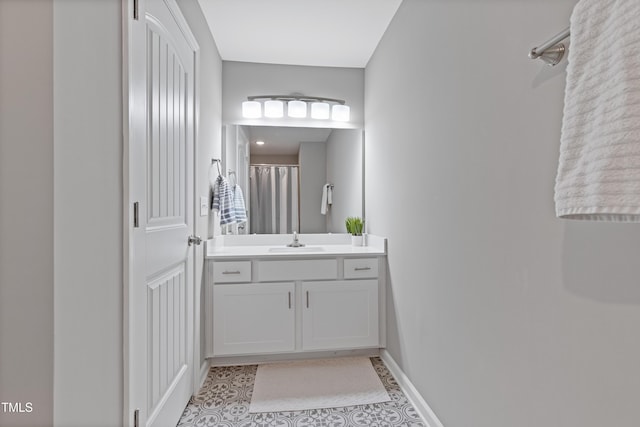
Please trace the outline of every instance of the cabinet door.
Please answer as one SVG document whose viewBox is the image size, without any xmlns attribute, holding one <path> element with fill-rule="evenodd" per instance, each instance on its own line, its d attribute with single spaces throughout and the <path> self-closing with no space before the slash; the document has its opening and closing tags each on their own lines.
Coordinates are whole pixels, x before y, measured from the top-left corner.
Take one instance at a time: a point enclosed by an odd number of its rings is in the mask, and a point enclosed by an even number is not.
<svg viewBox="0 0 640 427">
<path fill-rule="evenodd" d="M 302 346 L 303 350 L 319 350 L 375 347 L 379 346 L 378 315 L 378 280 L 359 280 L 358 281 L 306 282 L 302 283 L 303 315 L 303 339 Z"/>
<path fill-rule="evenodd" d="M 284 352 L 293 351 L 295 347 L 294 341 L 295 337 L 294 283 L 273 283 L 271 284 L 247 284 L 213 285 L 213 352 L 214 356 Z"/>
</svg>

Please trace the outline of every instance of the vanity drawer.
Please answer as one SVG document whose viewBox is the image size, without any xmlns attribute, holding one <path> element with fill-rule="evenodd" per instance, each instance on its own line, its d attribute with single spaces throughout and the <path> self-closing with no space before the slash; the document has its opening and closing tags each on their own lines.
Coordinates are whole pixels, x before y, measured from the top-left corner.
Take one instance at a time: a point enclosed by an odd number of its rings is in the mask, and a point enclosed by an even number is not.
<svg viewBox="0 0 640 427">
<path fill-rule="evenodd" d="M 337 259 L 320 259 L 318 260 L 293 260 L 271 261 L 260 261 L 258 265 L 258 280 L 262 282 L 277 281 L 310 280 L 322 280 L 337 279 Z"/>
<path fill-rule="evenodd" d="M 344 278 L 347 279 L 374 278 L 378 278 L 378 258 L 361 258 L 357 259 L 344 259 Z"/>
<path fill-rule="evenodd" d="M 215 283 L 251 282 L 251 261 L 226 261 L 224 262 L 214 262 L 213 267 L 213 278 Z"/>
</svg>

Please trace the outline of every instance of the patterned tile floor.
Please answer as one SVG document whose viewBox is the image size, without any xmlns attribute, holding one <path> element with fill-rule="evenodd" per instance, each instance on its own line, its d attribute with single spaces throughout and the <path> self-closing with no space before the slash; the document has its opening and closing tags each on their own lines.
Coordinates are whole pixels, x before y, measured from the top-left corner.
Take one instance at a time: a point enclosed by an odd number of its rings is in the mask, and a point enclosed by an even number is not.
<svg viewBox="0 0 640 427">
<path fill-rule="evenodd" d="M 424 426 L 419 417 L 380 358 L 374 356 L 371 361 L 392 400 L 388 402 L 328 409 L 250 414 L 249 409 L 257 365 L 222 367 L 211 367 L 203 386 L 196 396 L 192 397 L 177 427 L 333 427 L 391 427 L 402 426 L 413 427 Z"/>
</svg>

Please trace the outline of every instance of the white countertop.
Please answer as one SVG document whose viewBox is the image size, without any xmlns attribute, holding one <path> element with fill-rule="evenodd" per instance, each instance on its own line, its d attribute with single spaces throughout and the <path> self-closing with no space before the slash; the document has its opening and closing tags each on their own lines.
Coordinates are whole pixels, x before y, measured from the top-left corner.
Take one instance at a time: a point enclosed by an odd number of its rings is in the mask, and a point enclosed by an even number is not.
<svg viewBox="0 0 640 427">
<path fill-rule="evenodd" d="M 377 256 L 386 255 L 386 239 L 378 236 L 366 235 L 367 246 L 352 246 L 350 236 L 345 234 L 303 234 L 298 237 L 300 242 L 306 246 L 300 248 L 290 248 L 286 245 L 292 241 L 292 235 L 270 235 L 220 236 L 206 241 L 205 254 L 205 259 L 246 258 L 254 257 L 265 258 L 299 258 L 360 255 Z"/>
</svg>

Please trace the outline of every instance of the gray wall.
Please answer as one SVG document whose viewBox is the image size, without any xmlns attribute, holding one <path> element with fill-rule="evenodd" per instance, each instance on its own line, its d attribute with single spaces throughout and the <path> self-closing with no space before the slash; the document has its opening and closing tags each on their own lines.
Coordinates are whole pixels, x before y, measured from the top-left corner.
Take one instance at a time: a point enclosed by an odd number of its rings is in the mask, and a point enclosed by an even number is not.
<svg viewBox="0 0 640 427">
<path fill-rule="evenodd" d="M 237 162 L 238 130 L 239 126 L 235 125 L 226 125 L 223 129 L 225 136 L 223 147 L 223 162 L 221 166 L 223 175 L 228 177 L 228 171 L 230 170 L 237 171 Z"/>
<path fill-rule="evenodd" d="M 320 213 L 322 197 L 322 188 L 326 181 L 326 144 L 321 142 L 301 142 L 299 152 L 300 178 L 300 233 L 326 233 L 326 221 L 325 216 Z"/>
<path fill-rule="evenodd" d="M 122 167 L 122 71 L 121 2 L 117 0 L 94 2 L 55 0 L 54 5 L 54 136 L 54 223 L 55 283 L 54 290 L 55 318 L 54 423 L 59 426 L 100 426 L 121 424 L 123 399 L 122 294 L 122 197 L 123 174 Z"/>
<path fill-rule="evenodd" d="M 364 70 L 355 68 L 322 67 L 251 63 L 223 61 L 223 123 L 228 124 L 233 123 L 237 124 L 309 127 L 364 128 Z M 308 96 L 317 96 L 343 99 L 351 108 L 351 120 L 346 123 L 328 120 L 294 119 L 285 118 L 279 119 L 242 119 L 241 103 L 250 95 L 288 94 L 301 93 Z"/>
<path fill-rule="evenodd" d="M 53 242 L 53 66 L 53 7 L 51 1 L 1 0 L 0 5 L 0 353 L 0 401 L 25 404 L 30 401 L 33 405 L 33 413 L 10 414 L 0 410 L 0 426 L 51 425 L 53 417 L 53 272 L 54 263 Z"/>
<path fill-rule="evenodd" d="M 388 349 L 446 427 L 515 427 L 560 426 L 565 427 L 638 426 L 640 291 L 640 226 L 636 224 L 573 222 L 554 218 L 553 189 L 557 165 L 564 90 L 565 64 L 552 69 L 526 57 L 529 49 L 567 26 L 575 0 L 544 1 L 462 0 L 405 0 L 366 69 L 366 198 L 370 232 L 389 237 Z"/>
<path fill-rule="evenodd" d="M 327 231 L 334 233 L 346 233 L 345 220 L 347 216 L 357 216 L 362 217 L 362 183 L 363 179 L 362 172 L 363 153 L 362 146 L 362 130 L 335 129 L 326 141 L 327 159 L 327 182 L 334 184 L 332 195 L 333 204 L 327 213 Z"/>
</svg>

